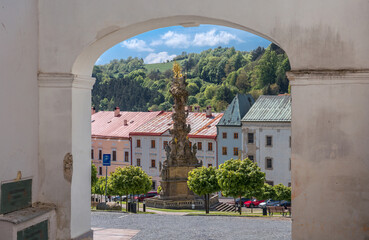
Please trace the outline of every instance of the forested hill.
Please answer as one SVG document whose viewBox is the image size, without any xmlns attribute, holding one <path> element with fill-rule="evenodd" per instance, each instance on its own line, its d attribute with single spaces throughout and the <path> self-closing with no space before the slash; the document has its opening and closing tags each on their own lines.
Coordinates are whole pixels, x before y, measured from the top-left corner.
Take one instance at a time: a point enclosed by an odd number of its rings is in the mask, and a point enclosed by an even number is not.
<svg viewBox="0 0 369 240">
<path fill-rule="evenodd" d="M 189 105 L 199 105 L 203 108 L 210 104 L 217 111 L 223 111 L 237 93 L 250 93 L 255 99 L 262 94 L 274 95 L 288 92 L 289 83 L 285 73 L 291 69 L 286 53 L 275 44 L 272 44 L 266 49 L 260 47 L 250 52 L 237 51 L 233 48 L 224 48 L 220 47 L 204 51 L 200 53 L 183 53 L 175 58 L 174 60 L 181 64 L 183 70 L 187 75 L 187 87 L 190 94 L 188 102 Z M 173 77 L 172 70 L 173 61 L 159 64 L 144 64 L 142 59 L 128 57 L 126 60 L 113 60 L 108 64 L 95 66 L 93 70 L 93 76 L 97 79 L 92 91 L 92 105 L 98 110 L 112 110 L 117 106 L 126 111 L 170 110 L 173 104 L 173 100 L 169 92 L 169 88 Z"/>
</svg>

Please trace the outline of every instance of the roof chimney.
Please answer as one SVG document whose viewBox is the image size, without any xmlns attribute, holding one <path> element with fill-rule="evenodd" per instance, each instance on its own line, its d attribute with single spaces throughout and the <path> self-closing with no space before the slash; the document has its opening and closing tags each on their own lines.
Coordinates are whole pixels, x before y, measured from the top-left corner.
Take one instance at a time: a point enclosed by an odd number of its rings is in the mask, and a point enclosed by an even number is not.
<svg viewBox="0 0 369 240">
<path fill-rule="evenodd" d="M 212 115 L 211 106 L 207 106 L 206 109 L 206 117 L 212 117 Z"/>
<path fill-rule="evenodd" d="M 200 112 L 200 106 L 195 106 L 194 108 L 194 112 Z"/>
<path fill-rule="evenodd" d="M 91 115 L 95 114 L 96 112 L 96 111 L 95 107 L 92 107 L 91 110 Z"/>
<path fill-rule="evenodd" d="M 124 119 L 124 126 L 128 126 L 128 122 L 127 119 Z"/>
<path fill-rule="evenodd" d="M 114 117 L 119 117 L 120 115 L 120 108 L 118 107 L 116 107 L 114 111 Z"/>
</svg>

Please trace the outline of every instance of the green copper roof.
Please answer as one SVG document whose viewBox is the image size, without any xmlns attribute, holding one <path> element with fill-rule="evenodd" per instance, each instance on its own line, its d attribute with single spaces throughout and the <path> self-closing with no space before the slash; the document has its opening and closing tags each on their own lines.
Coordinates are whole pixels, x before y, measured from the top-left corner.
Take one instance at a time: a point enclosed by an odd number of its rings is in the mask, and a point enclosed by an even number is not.
<svg viewBox="0 0 369 240">
<path fill-rule="evenodd" d="M 275 96 L 271 96 L 261 95 L 253 105 L 246 115 L 243 117 L 242 121 L 251 122 L 291 122 L 291 96 L 287 95 Z"/>
<path fill-rule="evenodd" d="M 218 126 L 240 126 L 241 124 L 241 120 L 246 113 L 247 113 L 254 102 L 254 100 L 250 94 L 244 95 L 246 94 L 237 94 L 232 101 L 225 111 L 223 116 L 217 125 Z"/>
</svg>

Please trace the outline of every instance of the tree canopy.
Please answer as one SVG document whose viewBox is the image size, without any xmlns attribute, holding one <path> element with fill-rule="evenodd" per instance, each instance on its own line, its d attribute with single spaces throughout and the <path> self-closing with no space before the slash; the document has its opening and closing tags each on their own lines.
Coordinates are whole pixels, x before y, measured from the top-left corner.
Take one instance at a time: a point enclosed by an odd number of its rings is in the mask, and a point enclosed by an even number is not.
<svg viewBox="0 0 369 240">
<path fill-rule="evenodd" d="M 92 163 L 91 164 L 91 193 L 95 193 L 95 187 L 98 179 L 97 176 L 97 170 L 96 166 Z"/>
<path fill-rule="evenodd" d="M 257 165 L 257 164 L 248 159 L 242 160 L 238 160 L 230 159 L 224 163 L 219 166 L 218 174 L 217 176 L 219 185 L 222 191 L 223 195 L 227 196 L 231 196 L 235 198 L 243 196 L 250 196 L 255 192 L 260 190 L 264 185 L 265 175 Z"/>
<path fill-rule="evenodd" d="M 129 194 L 143 194 L 148 192 L 151 188 L 152 184 L 151 177 L 148 176 L 146 172 L 141 169 L 143 168 L 132 166 L 122 168 L 118 167 L 110 176 L 110 181 L 112 188 L 116 191 L 118 195 Z"/>
<path fill-rule="evenodd" d="M 255 99 L 261 94 L 279 94 L 288 92 L 289 82 L 285 73 L 290 70 L 290 63 L 284 51 L 275 44 L 271 44 L 267 49 L 260 47 L 250 52 L 236 50 L 232 47 L 220 47 L 206 50 L 200 53 L 183 53 L 173 59 L 181 65 L 187 77 L 189 95 L 189 104 L 198 104 L 203 110 L 208 105 L 213 106 L 217 112 L 224 110 L 237 93 L 251 93 Z M 172 69 L 173 61 L 157 64 L 144 64 L 143 59 L 129 57 L 128 59 L 114 60 L 107 64 L 94 66 L 92 76 L 97 79 L 92 91 L 92 104 L 98 111 L 105 110 L 113 110 L 117 105 L 122 111 L 170 110 L 173 104 L 173 100 L 169 92 L 170 84 L 172 80 Z"/>
<path fill-rule="evenodd" d="M 281 184 L 277 184 L 279 185 L 274 186 L 275 191 L 275 195 L 276 195 L 274 199 L 277 200 L 284 200 L 291 201 L 291 188 L 284 185 L 280 183 Z"/>
<path fill-rule="evenodd" d="M 194 192 L 195 194 L 200 195 L 210 194 L 220 190 L 216 174 L 216 168 L 212 167 L 207 168 L 205 167 L 200 167 L 194 169 L 188 173 L 188 179 L 187 183 L 190 190 Z"/>
</svg>

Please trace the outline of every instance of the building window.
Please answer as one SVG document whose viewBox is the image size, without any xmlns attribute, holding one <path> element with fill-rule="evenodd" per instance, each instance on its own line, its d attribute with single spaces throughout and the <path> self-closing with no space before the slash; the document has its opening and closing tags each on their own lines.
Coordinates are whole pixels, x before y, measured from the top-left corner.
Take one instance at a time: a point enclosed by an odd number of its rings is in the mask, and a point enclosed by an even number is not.
<svg viewBox="0 0 369 240">
<path fill-rule="evenodd" d="M 222 147 L 222 155 L 227 155 L 227 147 Z"/>
<path fill-rule="evenodd" d="M 156 148 L 156 141 L 155 140 L 151 140 L 151 148 Z"/>
<path fill-rule="evenodd" d="M 291 171 L 291 158 L 289 158 L 289 171 Z"/>
<path fill-rule="evenodd" d="M 136 141 L 136 147 L 139 148 L 141 147 L 141 141 L 142 140 L 138 139 Z"/>
<path fill-rule="evenodd" d="M 254 161 L 254 156 L 252 155 L 248 155 L 249 161 L 250 159 L 253 163 Z"/>
<path fill-rule="evenodd" d="M 272 136 L 266 136 L 266 146 L 272 146 Z"/>
<path fill-rule="evenodd" d="M 289 146 L 291 149 L 291 136 L 289 136 Z"/>
<path fill-rule="evenodd" d="M 153 159 L 151 161 L 151 168 L 156 168 L 156 161 L 157 160 Z"/>
<path fill-rule="evenodd" d="M 209 142 L 208 145 L 208 151 L 213 151 L 213 146 L 211 142 Z"/>
<path fill-rule="evenodd" d="M 125 162 L 129 162 L 129 152 L 125 151 L 124 160 Z"/>
<path fill-rule="evenodd" d="M 202 142 L 198 142 L 197 145 L 198 150 L 202 150 Z"/>
<path fill-rule="evenodd" d="M 99 170 L 99 175 L 102 175 L 102 167 L 100 165 Z"/>
<path fill-rule="evenodd" d="M 271 170 L 273 169 L 273 165 L 272 158 L 266 158 L 266 169 Z"/>
<path fill-rule="evenodd" d="M 98 150 L 99 154 L 98 159 L 101 160 L 102 160 L 102 149 L 100 149 Z"/>
<path fill-rule="evenodd" d="M 117 161 L 116 149 L 113 149 L 112 152 L 112 161 Z"/>
<path fill-rule="evenodd" d="M 156 181 L 152 181 L 152 189 L 155 190 L 156 190 Z"/>
<path fill-rule="evenodd" d="M 140 158 L 137 158 L 136 161 L 137 162 L 137 166 L 141 166 L 141 162 Z"/>
<path fill-rule="evenodd" d="M 254 133 L 248 133 L 248 143 L 252 143 L 250 144 L 254 143 Z"/>
<path fill-rule="evenodd" d="M 234 139 L 238 139 L 238 133 L 234 133 Z"/>
<path fill-rule="evenodd" d="M 91 149 L 91 159 L 94 159 L 94 149 Z"/>
<path fill-rule="evenodd" d="M 288 187 L 291 187 L 291 182 L 289 182 L 288 185 Z"/>
<path fill-rule="evenodd" d="M 233 148 L 234 154 L 233 152 L 234 156 L 238 156 L 238 148 Z"/>
<path fill-rule="evenodd" d="M 266 180 L 266 183 L 272 186 L 274 186 L 274 182 L 272 181 L 270 181 Z"/>
<path fill-rule="evenodd" d="M 222 135 L 224 140 L 225 139 L 227 138 L 227 132 L 223 132 Z"/>
<path fill-rule="evenodd" d="M 168 141 L 164 141 L 163 144 L 163 149 L 166 149 L 166 146 L 168 146 Z"/>
<path fill-rule="evenodd" d="M 208 164 L 208 167 L 212 167 L 212 164 Z"/>
</svg>

